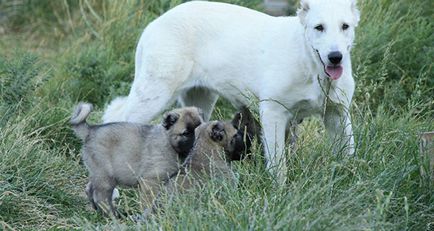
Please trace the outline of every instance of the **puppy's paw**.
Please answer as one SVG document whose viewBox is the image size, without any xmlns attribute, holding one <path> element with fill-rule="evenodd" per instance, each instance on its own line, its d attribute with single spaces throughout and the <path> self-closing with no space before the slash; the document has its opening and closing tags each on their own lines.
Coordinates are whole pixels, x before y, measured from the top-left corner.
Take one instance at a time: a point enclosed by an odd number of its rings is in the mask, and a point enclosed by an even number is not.
<svg viewBox="0 0 434 231">
<path fill-rule="evenodd" d="M 118 189 L 116 188 L 114 188 L 112 195 L 112 201 L 114 201 L 119 198 L 120 198 L 120 194 Z"/>
<path fill-rule="evenodd" d="M 222 141 L 224 137 L 224 126 L 222 122 L 219 121 L 212 125 L 212 128 L 210 136 L 212 140 L 217 141 Z"/>
<path fill-rule="evenodd" d="M 138 223 L 146 223 L 147 219 L 149 219 L 149 218 L 152 214 L 152 210 L 150 209 L 145 209 L 143 213 L 141 214 L 130 215 L 129 218 L 132 221 Z"/>
</svg>

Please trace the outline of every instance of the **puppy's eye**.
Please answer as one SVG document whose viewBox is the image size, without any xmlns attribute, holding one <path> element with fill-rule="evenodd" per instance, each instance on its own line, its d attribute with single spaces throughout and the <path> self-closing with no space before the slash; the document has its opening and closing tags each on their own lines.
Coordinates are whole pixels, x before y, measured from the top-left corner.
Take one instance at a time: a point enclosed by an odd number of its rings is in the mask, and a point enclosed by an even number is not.
<svg viewBox="0 0 434 231">
<path fill-rule="evenodd" d="M 322 24 L 320 24 L 314 27 L 314 29 L 318 31 L 323 32 L 324 30 L 324 28 Z"/>
<path fill-rule="evenodd" d="M 347 30 L 349 27 L 349 25 L 345 23 L 342 25 L 342 30 Z"/>
<path fill-rule="evenodd" d="M 188 130 L 184 130 L 183 133 L 180 134 L 183 136 L 190 136 L 192 133 L 192 131 Z"/>
</svg>

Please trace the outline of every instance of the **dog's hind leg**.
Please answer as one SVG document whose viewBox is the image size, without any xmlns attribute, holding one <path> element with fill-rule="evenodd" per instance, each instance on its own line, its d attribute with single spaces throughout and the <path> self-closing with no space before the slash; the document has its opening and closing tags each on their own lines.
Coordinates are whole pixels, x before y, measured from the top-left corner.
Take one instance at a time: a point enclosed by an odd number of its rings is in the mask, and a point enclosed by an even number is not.
<svg viewBox="0 0 434 231">
<path fill-rule="evenodd" d="M 134 82 L 127 100 L 124 113 L 127 122 L 148 123 L 157 115 L 174 102 L 181 92 L 189 77 L 190 77 L 193 66 L 193 62 L 188 61 L 180 62 L 178 57 L 165 57 L 165 59 L 148 63 L 148 65 L 143 66 L 142 70 L 137 70 Z"/>
<path fill-rule="evenodd" d="M 211 114 L 213 110 L 214 106 L 218 99 L 218 94 L 209 89 L 202 87 L 194 87 L 182 93 L 178 100 L 181 105 L 181 106 L 185 107 L 186 106 L 195 106 L 199 108 L 203 111 L 204 115 L 204 119 L 205 121 L 209 121 Z"/>
<path fill-rule="evenodd" d="M 149 123 L 157 115 L 163 111 L 167 107 L 174 102 L 174 92 L 164 89 L 163 90 L 164 86 L 160 86 L 157 90 L 155 85 L 151 87 L 146 87 L 142 92 L 148 92 L 152 94 L 148 94 L 142 93 L 139 95 L 128 96 L 128 105 L 126 106 L 125 115 L 126 121 L 130 122 L 141 123 Z"/>
</svg>

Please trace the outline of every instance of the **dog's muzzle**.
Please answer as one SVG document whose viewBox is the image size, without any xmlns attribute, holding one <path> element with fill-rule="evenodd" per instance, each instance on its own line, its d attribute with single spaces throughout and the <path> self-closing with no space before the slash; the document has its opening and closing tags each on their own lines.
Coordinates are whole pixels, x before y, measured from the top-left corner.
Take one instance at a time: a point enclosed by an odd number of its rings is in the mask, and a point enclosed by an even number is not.
<svg viewBox="0 0 434 231">
<path fill-rule="evenodd" d="M 332 52 L 328 55 L 329 63 L 330 61 L 331 65 L 325 65 L 324 61 L 322 59 L 318 50 L 312 47 L 313 49 L 317 54 L 320 61 L 323 66 L 325 74 L 330 78 L 333 80 L 336 80 L 340 78 L 343 72 L 343 69 L 341 65 L 342 57 L 343 59 L 342 53 L 338 51 Z"/>
</svg>

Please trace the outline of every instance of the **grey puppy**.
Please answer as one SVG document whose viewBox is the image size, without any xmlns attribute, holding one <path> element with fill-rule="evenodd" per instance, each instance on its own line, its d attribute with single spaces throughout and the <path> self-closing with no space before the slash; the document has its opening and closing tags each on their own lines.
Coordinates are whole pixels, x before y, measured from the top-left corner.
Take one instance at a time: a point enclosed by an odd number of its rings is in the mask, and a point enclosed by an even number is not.
<svg viewBox="0 0 434 231">
<path fill-rule="evenodd" d="M 89 172 L 89 182 L 86 188 L 86 194 L 95 209 L 100 209 L 104 212 L 111 211 L 116 217 L 117 213 L 112 200 L 112 194 L 116 185 L 131 186 L 151 184 L 167 179 L 168 174 L 172 173 L 179 168 L 179 157 L 184 158 L 194 144 L 194 131 L 203 121 L 200 110 L 194 107 L 189 107 L 173 110 L 165 114 L 162 125 L 147 125 L 125 122 L 120 122 L 97 125 L 90 125 L 85 121 L 92 110 L 92 105 L 87 103 L 80 103 L 73 114 L 70 122 L 75 133 L 83 142 L 82 159 Z"/>
</svg>

